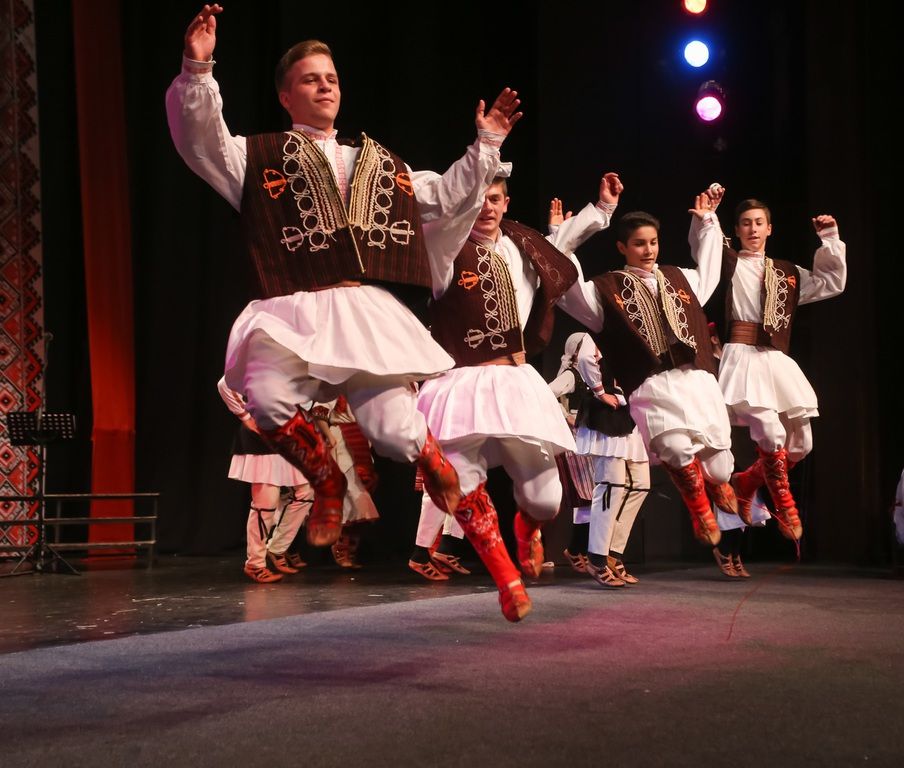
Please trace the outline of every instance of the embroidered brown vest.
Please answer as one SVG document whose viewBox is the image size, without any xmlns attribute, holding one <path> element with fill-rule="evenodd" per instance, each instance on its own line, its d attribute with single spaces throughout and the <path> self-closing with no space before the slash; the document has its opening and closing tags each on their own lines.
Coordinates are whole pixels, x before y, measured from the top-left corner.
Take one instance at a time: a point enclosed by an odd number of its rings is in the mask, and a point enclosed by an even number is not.
<svg viewBox="0 0 904 768">
<path fill-rule="evenodd" d="M 242 198 L 241 217 L 244 239 L 256 269 L 262 299 L 331 285 L 345 280 L 431 287 L 429 267 L 410 176 L 401 158 L 362 134 L 362 147 L 355 167 L 348 207 L 342 199 L 329 162 L 315 143 L 300 132 L 290 132 L 250 136 L 247 141 L 247 166 Z"/>
<path fill-rule="evenodd" d="M 755 339 L 756 345 L 773 347 L 787 354 L 790 347 L 790 340 L 794 314 L 798 305 L 800 293 L 800 275 L 797 266 L 790 262 L 779 260 L 770 260 L 771 266 L 767 262 L 767 272 L 761 296 L 761 306 L 764 310 L 763 322 L 757 330 Z M 722 280 L 726 287 L 726 327 L 731 339 L 733 298 L 732 281 L 739 257 L 736 251 L 724 245 L 722 263 Z"/>
<path fill-rule="evenodd" d="M 523 335 L 512 280 L 505 258 L 485 246 L 468 240 L 454 262 L 452 283 L 441 298 L 433 302 L 431 310 L 431 332 L 435 339 L 455 360 L 458 367 L 478 365 L 502 356 L 524 352 L 530 355 L 540 351 L 548 342 L 552 332 L 555 303 L 577 279 L 577 271 L 571 261 L 554 247 L 538 232 L 518 222 L 503 220 L 501 227 L 504 234 L 511 238 L 522 255 L 529 260 L 539 276 L 540 283 Z"/>
<path fill-rule="evenodd" d="M 716 371 L 706 316 L 684 275 L 677 267 L 665 265 L 658 267 L 662 277 L 658 298 L 654 296 L 641 280 L 628 271 L 610 271 L 593 279 L 604 309 L 604 327 L 596 342 L 604 352 L 610 372 L 629 396 L 650 375 L 688 364 L 716 375 Z"/>
</svg>

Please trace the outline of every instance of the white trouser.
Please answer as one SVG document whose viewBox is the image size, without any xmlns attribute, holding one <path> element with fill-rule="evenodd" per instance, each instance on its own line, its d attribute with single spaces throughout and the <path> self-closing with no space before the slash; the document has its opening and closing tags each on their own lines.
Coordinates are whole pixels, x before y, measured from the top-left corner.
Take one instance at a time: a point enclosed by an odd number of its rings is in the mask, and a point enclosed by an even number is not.
<svg viewBox="0 0 904 768">
<path fill-rule="evenodd" d="M 641 462 L 611 457 L 594 457 L 594 488 L 591 506 L 588 551 L 593 554 L 607 556 L 611 551 L 623 553 L 634 522 L 650 488 L 650 477 L 649 462 Z"/>
<path fill-rule="evenodd" d="M 255 568 L 264 567 L 266 563 L 266 554 L 268 550 L 276 554 L 282 554 L 288 549 L 308 514 L 314 495 L 310 485 L 306 484 L 295 486 L 293 497 L 288 498 L 287 503 L 281 503 L 279 486 L 256 482 L 252 486 L 252 507 L 249 512 L 246 528 L 246 565 Z"/>
<path fill-rule="evenodd" d="M 538 445 L 515 438 L 476 435 L 442 445 L 446 457 L 458 472 L 461 491 L 466 495 L 486 481 L 488 468 L 502 466 L 513 482 L 514 498 L 519 509 L 541 523 L 555 518 L 561 504 L 562 488 L 555 459 L 541 450 Z M 445 532 L 462 539 L 464 534 L 457 522 L 441 510 L 424 493 L 415 544 L 424 547 L 432 546 L 440 530 L 449 517 Z"/>
<path fill-rule="evenodd" d="M 811 452 L 813 445 L 812 430 L 809 417 L 790 418 L 784 413 L 779 413 L 772 409 L 753 407 L 743 403 L 732 406 L 733 417 L 741 424 L 748 427 L 751 438 L 763 452 L 773 453 L 784 447 L 787 451 L 789 459 L 798 463 Z"/>
<path fill-rule="evenodd" d="M 281 426 L 295 415 L 297 406 L 308 410 L 315 402 L 327 402 L 344 392 L 362 431 L 378 453 L 396 461 L 415 462 L 426 441 L 427 429 L 423 415 L 416 409 L 416 393 L 405 376 L 377 376 L 364 372 L 356 373 L 340 385 L 331 385 L 309 376 L 307 363 L 262 331 L 255 331 L 247 343 L 247 355 L 243 388 L 249 411 L 263 430 L 272 430 Z"/>
<path fill-rule="evenodd" d="M 676 430 L 658 435 L 652 439 L 648 449 L 650 453 L 655 455 L 667 466 L 678 469 L 691 463 L 695 457 L 699 457 L 704 475 L 709 482 L 718 485 L 729 481 L 734 465 L 734 459 L 730 449 L 715 450 L 695 441 L 684 431 Z"/>
</svg>

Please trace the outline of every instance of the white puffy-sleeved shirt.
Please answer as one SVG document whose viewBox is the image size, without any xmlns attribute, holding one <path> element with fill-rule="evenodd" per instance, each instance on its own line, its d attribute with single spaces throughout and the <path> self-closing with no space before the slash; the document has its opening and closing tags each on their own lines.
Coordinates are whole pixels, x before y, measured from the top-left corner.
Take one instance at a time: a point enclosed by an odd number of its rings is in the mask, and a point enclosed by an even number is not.
<svg viewBox="0 0 904 768">
<path fill-rule="evenodd" d="M 574 438 L 560 407 L 548 385 L 530 364 L 520 365 L 490 365 L 457 367 L 423 384 L 418 394 L 418 408 L 424 415 L 431 432 L 443 443 L 465 440 L 513 437 L 537 445 L 544 454 L 551 455 L 575 449 Z M 512 280 L 521 327 L 525 328 L 539 285 L 539 277 L 528 259 L 524 258 L 513 241 L 501 233 L 490 247 L 505 260 Z M 566 221 L 548 240 L 577 264 L 573 251 L 581 242 L 608 225 L 612 208 L 589 204 L 577 215 Z M 594 286 L 588 283 L 584 286 L 575 286 L 558 301 L 566 311 L 572 306 L 585 307 L 588 293 L 597 304 Z M 451 282 L 451 273 L 443 291 Z"/>
<path fill-rule="evenodd" d="M 727 342 L 724 346 L 720 365 L 719 380 L 726 403 L 730 406 L 766 408 L 785 414 L 790 418 L 810 418 L 818 415 L 817 396 L 797 363 L 783 352 L 774 348 Z M 840 240 L 838 229 L 834 227 L 820 232 L 821 244 L 815 253 L 812 271 L 798 266 L 800 281 L 799 305 L 807 304 L 837 296 L 844 290 L 847 273 L 845 244 Z M 764 290 L 765 254 L 742 250 L 738 255 L 737 265 L 732 280 L 732 319 L 761 324 L 763 320 L 762 295 Z"/>
<path fill-rule="evenodd" d="M 729 419 L 716 378 L 706 371 L 687 365 L 658 373 L 647 378 L 629 397 L 630 412 L 643 439 L 644 444 L 653 461 L 659 461 L 649 446 L 659 435 L 674 431 L 684 432 L 696 443 L 701 443 L 712 450 L 728 450 L 731 444 Z M 696 269 L 681 269 L 701 305 L 705 304 L 717 287 L 721 275 L 722 233 L 715 213 L 707 212 L 702 219 L 693 216 L 689 232 L 689 241 L 693 257 L 698 265 Z M 655 296 L 659 296 L 655 273 L 631 267 L 625 267 L 640 278 Z M 601 324 L 605 319 L 600 315 Z"/>
<path fill-rule="evenodd" d="M 305 292 L 251 302 L 235 321 L 227 345 L 226 368 L 229 385 L 238 386 L 243 379 L 247 343 L 254 331 L 262 331 L 307 363 L 310 377 L 336 385 L 360 372 L 414 380 L 434 376 L 455 364 L 412 313 L 385 289 L 372 285 Z M 168 123 L 174 144 L 186 163 L 238 211 L 241 207 L 247 155 L 245 138 L 230 133 L 223 117 L 223 105 L 219 87 L 211 73 L 211 64 L 184 59 L 182 70 L 166 93 Z M 421 218 L 434 290 L 451 275 L 451 266 L 481 208 L 485 191 L 500 170 L 499 147 L 501 136 L 481 136 L 446 173 L 412 172 L 411 176 Z M 337 144 L 334 134 L 324 135 L 300 124 L 292 128 L 308 133 L 328 158 L 340 188 L 352 182 L 359 149 Z"/>
</svg>

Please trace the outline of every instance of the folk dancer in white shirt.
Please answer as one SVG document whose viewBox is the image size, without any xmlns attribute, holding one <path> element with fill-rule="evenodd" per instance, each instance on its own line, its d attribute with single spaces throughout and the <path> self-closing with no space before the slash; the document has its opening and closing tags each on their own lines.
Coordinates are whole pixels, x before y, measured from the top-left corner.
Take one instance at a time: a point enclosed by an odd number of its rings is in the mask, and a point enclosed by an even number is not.
<svg viewBox="0 0 904 768">
<path fill-rule="evenodd" d="M 576 421 L 576 449 L 578 454 L 589 456 L 593 462 L 593 487 L 589 519 L 588 560 L 594 567 L 590 570 L 584 562 L 584 572 L 590 574 L 602 587 L 615 588 L 638 583 L 639 579 L 628 572 L 623 557 L 632 528 L 650 488 L 649 458 L 638 430 L 628 413 L 627 401 L 622 390 L 609 375 L 604 387 L 602 355 L 588 333 L 571 334 L 566 343 L 566 351 L 572 350 L 571 365 L 549 385 L 554 394 L 571 391 L 577 386 L 577 376 L 584 383 L 584 393 L 579 405 Z"/>
<path fill-rule="evenodd" d="M 766 256 L 766 241 L 772 233 L 771 212 L 763 202 L 749 198 L 739 204 L 735 213 L 735 232 L 742 245 L 738 253 L 726 245 L 723 256 L 722 279 L 729 288 L 726 298 L 726 322 L 728 334 L 719 369 L 719 382 L 733 422 L 747 427 L 760 455 L 750 467 L 732 478 L 738 501 L 738 513 L 748 526 L 751 522 L 751 505 L 757 489 L 765 483 L 773 500 L 780 533 L 796 542 L 804 531 L 788 480 L 788 471 L 813 449 L 811 419 L 818 415 L 817 396 L 797 363 L 787 354 L 796 306 L 835 297 L 844 290 L 847 272 L 845 243 L 840 239 L 836 221 L 831 215 L 819 215 L 811 221 L 822 243 L 815 253 L 812 270 Z"/>
<path fill-rule="evenodd" d="M 563 493 L 554 456 L 575 447 L 574 438 L 547 383 L 525 359 L 548 344 L 556 304 L 580 320 L 587 317 L 587 296 L 594 286 L 584 282 L 573 250 L 591 235 L 607 227 L 622 188 L 617 174 L 605 174 L 599 186 L 599 203 L 589 204 L 547 239 L 534 230 L 503 218 L 509 202 L 505 180 L 499 177 L 486 191 L 483 208 L 460 255 L 448 261 L 444 289 L 435 292 L 430 332 L 456 360 L 456 368 L 423 384 L 417 404 L 459 476 L 464 497 L 454 516 L 487 567 L 499 589 L 502 612 L 509 621 L 518 621 L 529 612 L 532 603 L 498 533 L 497 513 L 484 487 L 488 469 L 501 465 L 512 479 L 516 504 L 515 532 L 520 570 L 531 578 L 539 575 L 544 560 L 539 527 L 557 514 Z M 444 523 L 444 511 L 425 495 L 416 544 L 426 551 Z"/>
<path fill-rule="evenodd" d="M 714 209 L 723 192 L 718 192 L 697 194 L 692 209 L 689 243 L 698 268 L 686 269 L 657 264 L 659 253 L 659 221 L 648 213 L 634 212 L 623 215 L 617 225 L 617 248 L 626 260 L 626 268 L 596 276 L 595 319 L 586 326 L 598 334 L 597 346 L 606 350 L 609 371 L 626 393 L 631 413 L 652 463 L 660 463 L 667 469 L 690 513 L 696 539 L 713 547 L 721 536 L 711 505 L 734 512 L 736 504 L 729 481 L 734 462 L 730 449 L 730 424 L 716 379 L 706 318 L 701 308 L 719 283 L 722 235 Z"/>
<path fill-rule="evenodd" d="M 261 299 L 251 302 L 234 323 L 227 346 L 225 376 L 229 388 L 243 393 L 264 437 L 308 478 L 317 496 L 306 530 L 310 544 L 329 545 L 340 536 L 345 481 L 308 409 L 345 393 L 363 431 L 377 451 L 393 459 L 419 463 L 428 492 L 441 508 L 454 512 L 460 498 L 458 479 L 417 410 L 413 382 L 437 375 L 454 364 L 394 291 L 428 291 L 437 284 L 436 264 L 459 251 L 481 206 L 483 194 L 499 169 L 499 146 L 519 117 L 517 93 L 506 88 L 487 112 L 481 100 L 476 111 L 477 140 L 444 175 L 412 172 L 397 156 L 365 135 L 357 147 L 336 142 L 334 124 L 340 103 L 339 79 L 328 46 L 316 40 L 299 43 L 284 55 L 277 68 L 277 97 L 294 122 L 291 132 L 250 137 L 232 136 L 224 122 L 219 88 L 211 73 L 220 5 L 205 5 L 187 28 L 182 71 L 167 91 L 167 113 L 173 142 L 186 163 L 241 213 L 246 246 L 257 270 Z"/>
</svg>

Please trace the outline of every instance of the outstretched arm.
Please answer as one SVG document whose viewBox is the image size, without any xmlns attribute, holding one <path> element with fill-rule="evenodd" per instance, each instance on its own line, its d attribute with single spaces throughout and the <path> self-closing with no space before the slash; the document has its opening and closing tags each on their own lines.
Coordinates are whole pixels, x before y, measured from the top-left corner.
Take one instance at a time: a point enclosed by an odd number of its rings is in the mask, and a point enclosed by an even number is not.
<svg viewBox="0 0 904 768">
<path fill-rule="evenodd" d="M 576 215 L 566 220 L 547 239 L 561 251 L 567 255 L 578 270 L 578 279 L 560 299 L 557 303 L 559 307 L 593 331 L 601 330 L 603 312 L 595 286 L 590 282 L 585 280 L 580 262 L 574 254 L 574 250 L 592 235 L 608 227 L 624 187 L 617 173 L 608 171 L 601 179 L 599 190 L 599 198 L 596 204 L 589 204 Z"/>
<path fill-rule="evenodd" d="M 687 210 L 692 216 L 689 237 L 692 257 L 698 265 L 696 270 L 682 269 L 696 295 L 701 306 L 707 302 L 718 285 L 721 275 L 722 246 L 723 242 L 722 232 L 715 211 L 724 194 L 724 188 L 714 183 L 707 190 L 695 196 L 693 207 Z"/>
<path fill-rule="evenodd" d="M 212 75 L 212 57 L 216 42 L 217 15 L 223 11 L 221 5 L 204 5 L 201 11 L 189 24 L 184 37 L 184 55 L 181 73 L 176 77 L 166 93 L 166 106 L 169 128 L 175 147 L 188 166 L 208 183 L 236 209 L 240 208 L 246 163 L 246 147 L 244 137 L 231 135 L 222 116 L 222 102 L 218 85 Z"/>
<path fill-rule="evenodd" d="M 553 245 L 565 254 L 571 254 L 592 235 L 608 227 L 613 213 L 618 203 L 619 197 L 624 188 L 618 174 L 614 172 L 608 172 L 601 178 L 598 201 L 594 204 L 589 204 L 576 215 L 563 220 L 557 230 L 547 238 Z"/>
<path fill-rule="evenodd" d="M 481 208 L 486 190 L 497 175 L 508 175 L 509 170 L 500 163 L 499 151 L 502 143 L 523 114 L 517 108 L 521 105 L 516 92 L 508 87 L 501 92 L 487 112 L 483 99 L 478 103 L 475 120 L 478 136 L 477 141 L 442 175 L 428 171 L 411 173 L 414 192 L 417 200 L 431 268 L 434 296 L 440 296 L 449 285 L 452 275 L 452 264 L 465 242 Z"/>
<path fill-rule="evenodd" d="M 845 287 L 847 274 L 845 242 L 841 241 L 837 223 L 833 216 L 825 214 L 812 218 L 813 226 L 822 243 L 815 253 L 812 270 L 799 268 L 801 280 L 799 304 L 804 304 L 831 298 L 842 293 Z"/>
</svg>

